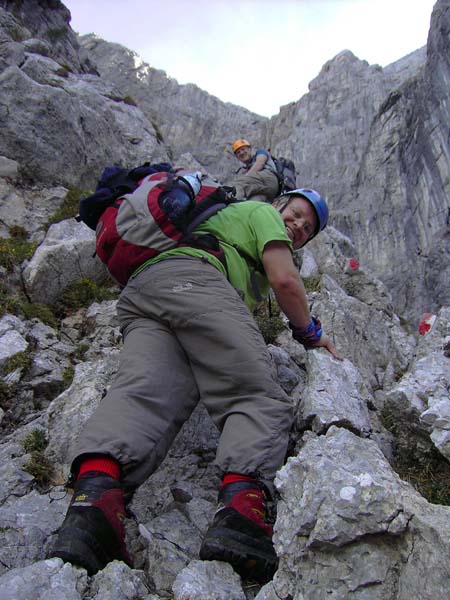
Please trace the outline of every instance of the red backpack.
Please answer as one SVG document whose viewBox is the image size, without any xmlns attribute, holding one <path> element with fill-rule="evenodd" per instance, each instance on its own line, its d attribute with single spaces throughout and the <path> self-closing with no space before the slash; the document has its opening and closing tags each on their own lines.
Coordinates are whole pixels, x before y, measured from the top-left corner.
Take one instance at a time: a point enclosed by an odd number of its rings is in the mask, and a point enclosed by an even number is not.
<svg viewBox="0 0 450 600">
<path fill-rule="evenodd" d="M 164 251 L 183 245 L 198 246 L 220 256 L 221 254 L 217 238 L 210 234 L 193 234 L 194 229 L 209 217 L 236 200 L 233 194 L 233 188 L 227 188 L 210 179 L 202 177 L 201 185 L 181 223 L 178 219 L 175 224 L 161 207 L 161 195 L 177 185 L 177 179 L 183 178 L 167 172 L 158 172 L 144 177 L 134 192 L 122 195 L 103 211 L 96 225 L 96 254 L 106 265 L 109 272 L 119 284 L 125 285 L 135 270 L 146 261 Z M 86 203 L 90 198 L 84 198 L 82 202 Z"/>
</svg>

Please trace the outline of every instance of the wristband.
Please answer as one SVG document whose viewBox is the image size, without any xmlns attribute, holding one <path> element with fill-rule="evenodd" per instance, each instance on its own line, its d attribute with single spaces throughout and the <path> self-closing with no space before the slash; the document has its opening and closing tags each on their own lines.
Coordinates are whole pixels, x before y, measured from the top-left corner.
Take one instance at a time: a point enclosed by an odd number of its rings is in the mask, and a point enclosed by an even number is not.
<svg viewBox="0 0 450 600">
<path fill-rule="evenodd" d="M 307 348 L 314 347 L 317 342 L 321 339 L 323 332 L 320 320 L 316 317 L 312 317 L 311 321 L 308 326 L 304 327 L 296 327 L 289 323 L 289 327 L 291 328 L 292 332 L 293 338 Z"/>
</svg>

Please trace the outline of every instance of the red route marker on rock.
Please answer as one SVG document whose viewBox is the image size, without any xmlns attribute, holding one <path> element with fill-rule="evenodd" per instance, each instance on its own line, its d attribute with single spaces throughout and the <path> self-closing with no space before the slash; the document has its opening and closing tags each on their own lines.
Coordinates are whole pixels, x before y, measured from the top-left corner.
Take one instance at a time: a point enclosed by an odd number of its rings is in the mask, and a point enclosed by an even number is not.
<svg viewBox="0 0 450 600">
<path fill-rule="evenodd" d="M 430 331 L 433 326 L 436 319 L 437 318 L 435 314 L 431 313 L 424 313 L 422 316 L 420 321 L 418 330 L 420 335 L 425 335 Z"/>
</svg>

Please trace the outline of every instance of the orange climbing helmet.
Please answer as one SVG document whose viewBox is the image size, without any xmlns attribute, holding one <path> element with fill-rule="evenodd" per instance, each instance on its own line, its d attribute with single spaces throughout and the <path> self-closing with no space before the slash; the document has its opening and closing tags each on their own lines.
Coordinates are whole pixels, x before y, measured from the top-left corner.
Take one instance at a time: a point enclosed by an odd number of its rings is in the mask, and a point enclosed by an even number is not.
<svg viewBox="0 0 450 600">
<path fill-rule="evenodd" d="M 251 145 L 247 140 L 243 139 L 238 139 L 233 143 L 232 148 L 233 153 L 234 153 L 242 147 L 251 147 Z"/>
</svg>

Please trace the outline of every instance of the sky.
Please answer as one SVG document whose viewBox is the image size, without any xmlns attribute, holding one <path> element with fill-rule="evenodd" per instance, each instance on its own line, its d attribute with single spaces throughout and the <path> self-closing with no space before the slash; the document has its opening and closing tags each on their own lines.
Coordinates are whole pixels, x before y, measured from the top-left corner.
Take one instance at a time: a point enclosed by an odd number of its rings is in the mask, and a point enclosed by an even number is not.
<svg viewBox="0 0 450 600">
<path fill-rule="evenodd" d="M 79 34 L 94 33 L 107 41 L 119 43 L 134 51 L 152 67 L 163 70 L 180 84 L 193 83 L 224 101 L 242 106 L 260 115 L 271 116 L 278 113 L 281 106 L 300 99 L 308 90 L 308 83 L 318 75 L 323 65 L 344 49 L 351 50 L 358 58 L 383 67 L 426 45 L 431 15 L 435 0 L 61 0 L 72 13 L 71 27 Z"/>
</svg>

